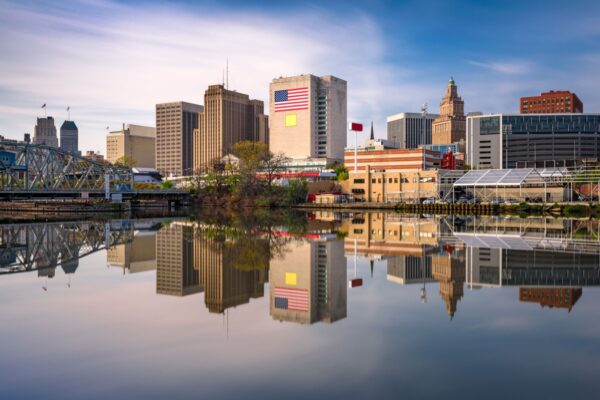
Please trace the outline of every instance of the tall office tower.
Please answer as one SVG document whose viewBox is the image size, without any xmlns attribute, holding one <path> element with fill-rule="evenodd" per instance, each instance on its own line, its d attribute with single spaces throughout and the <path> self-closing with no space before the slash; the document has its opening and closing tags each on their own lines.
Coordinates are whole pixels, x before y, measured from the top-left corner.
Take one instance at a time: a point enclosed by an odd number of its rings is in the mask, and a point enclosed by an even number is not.
<svg viewBox="0 0 600 400">
<path fill-rule="evenodd" d="M 266 117 L 264 113 L 264 102 L 257 100 L 250 100 L 248 95 L 225 89 L 223 85 L 212 85 L 205 91 L 204 102 L 204 111 L 199 114 L 198 128 L 194 132 L 194 161 L 193 165 L 195 172 L 207 168 L 212 168 L 212 164 L 232 151 L 235 143 L 246 140 L 253 141 L 261 141 L 268 144 L 268 137 Z"/>
<path fill-rule="evenodd" d="M 65 120 L 62 125 L 60 129 L 60 149 L 73 153 L 78 152 L 78 129 L 74 121 L 69 121 Z"/>
<path fill-rule="evenodd" d="M 193 132 L 198 126 L 198 116 L 203 110 L 203 106 L 184 102 L 171 102 L 171 103 L 156 104 L 156 168 L 163 176 L 187 176 L 192 174 L 193 170 Z"/>
<path fill-rule="evenodd" d="M 420 113 L 411 113 L 405 112 L 387 117 L 387 139 L 390 145 L 397 148 L 415 149 L 422 145 L 431 144 L 432 138 L 432 122 L 440 116 L 436 114 L 429 114 L 423 115 Z"/>
<path fill-rule="evenodd" d="M 270 85 L 270 115 L 269 119 L 270 131 L 270 150 L 275 153 L 281 152 L 293 159 L 322 158 L 342 161 L 347 141 L 347 81 L 331 76 L 318 77 L 313 75 L 301 75 L 299 76 L 273 79 Z"/>
<path fill-rule="evenodd" d="M 53 147 L 58 147 L 58 141 L 56 129 L 53 117 L 45 117 L 43 118 L 37 118 L 37 122 L 34 128 L 34 133 L 33 144 L 41 144 Z"/>
<path fill-rule="evenodd" d="M 524 97 L 520 97 L 520 114 L 534 114 L 538 113 L 542 114 L 551 113 L 583 113 L 583 104 L 576 94 L 569 91 L 551 91 L 542 93 L 538 96 Z"/>
<path fill-rule="evenodd" d="M 175 296 L 183 296 L 200 292 L 204 289 L 199 284 L 199 271 L 194 263 L 193 234 L 193 227 L 184 223 L 172 223 L 169 227 L 165 227 L 158 231 L 156 235 L 156 262 L 157 266 L 156 279 L 156 290 L 158 294 L 163 294 Z"/>
<path fill-rule="evenodd" d="M 130 124 L 123 124 L 122 130 L 116 131 L 112 131 L 106 136 L 107 156 L 107 160 L 112 163 L 123 157 L 127 157 L 134 161 L 136 167 L 151 168 L 156 168 L 155 156 L 156 136 L 156 128 Z"/>
<path fill-rule="evenodd" d="M 458 96 L 457 87 L 452 77 L 447 86 L 445 95 L 440 104 L 440 115 L 433 121 L 432 128 L 432 139 L 431 143 L 437 145 L 464 142 L 466 134 L 466 118 L 464 112 L 464 101 Z"/>
<path fill-rule="evenodd" d="M 290 245 L 284 259 L 272 259 L 269 273 L 270 291 L 270 313 L 273 319 L 281 321 L 287 321 L 305 324 L 311 324 L 319 321 L 329 323 L 345 318 L 347 314 L 347 278 L 346 259 L 344 255 L 344 241 L 334 238 L 330 238 L 324 236 L 316 240 L 294 241 Z"/>
<path fill-rule="evenodd" d="M 269 248 L 270 244 L 268 239 L 245 236 L 230 240 L 223 240 L 214 237 L 214 229 L 198 229 L 194 237 L 194 259 L 200 270 L 200 283 L 205 290 L 205 304 L 210 313 L 223 313 L 226 309 L 247 303 L 253 298 L 260 298 L 264 296 L 264 285 L 268 278 L 269 258 Z M 254 249 L 259 257 L 251 257 L 251 261 L 246 264 L 249 248 Z"/>
</svg>

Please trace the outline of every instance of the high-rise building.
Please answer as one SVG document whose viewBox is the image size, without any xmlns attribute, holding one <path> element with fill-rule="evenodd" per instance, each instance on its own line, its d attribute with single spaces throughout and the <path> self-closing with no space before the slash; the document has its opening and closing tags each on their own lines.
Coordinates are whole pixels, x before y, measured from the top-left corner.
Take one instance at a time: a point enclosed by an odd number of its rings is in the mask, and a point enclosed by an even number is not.
<svg viewBox="0 0 600 400">
<path fill-rule="evenodd" d="M 268 125 L 267 118 L 264 114 L 264 102 L 257 100 L 251 100 L 248 95 L 227 89 L 222 85 L 210 85 L 204 94 L 204 110 L 199 115 L 198 128 L 194 130 L 194 160 L 193 167 L 195 172 L 206 168 L 210 169 L 215 161 L 232 152 L 234 144 L 245 140 L 268 143 Z"/>
<path fill-rule="evenodd" d="M 203 106 L 184 102 L 171 102 L 171 103 L 156 104 L 156 168 L 164 176 L 185 176 L 193 174 L 193 132 L 198 126 L 198 114 L 203 111 Z"/>
<path fill-rule="evenodd" d="M 156 128 L 130 124 L 123 124 L 122 130 L 108 132 L 106 139 L 107 153 L 107 160 L 112 163 L 123 157 L 127 157 L 134 162 L 136 167 L 151 168 L 156 168 L 155 157 L 156 133 Z"/>
<path fill-rule="evenodd" d="M 458 96 L 457 87 L 453 78 L 451 78 L 447 85 L 446 92 L 440 104 L 440 115 L 432 122 L 432 135 L 431 144 L 441 145 L 444 144 L 457 143 L 465 140 L 466 128 L 466 118 L 464 112 L 464 101 Z"/>
<path fill-rule="evenodd" d="M 557 113 L 583 113 L 583 104 L 576 94 L 569 91 L 551 91 L 542 93 L 538 96 L 524 97 L 520 97 L 520 114 L 534 114 Z"/>
<path fill-rule="evenodd" d="M 156 261 L 157 265 L 156 280 L 156 290 L 158 294 L 163 294 L 175 296 L 184 296 L 201 292 L 203 289 L 199 282 L 199 271 L 197 266 L 194 262 L 193 226 L 182 223 L 172 223 L 169 227 L 165 227 L 158 231 L 156 235 Z"/>
<path fill-rule="evenodd" d="M 466 158 L 465 162 L 475 168 L 493 168 L 500 169 L 532 166 L 549 167 L 568 166 L 581 163 L 583 160 L 600 161 L 600 114 L 490 114 L 467 117 Z"/>
<path fill-rule="evenodd" d="M 293 159 L 322 158 L 342 161 L 347 141 L 347 84 L 344 80 L 331 76 L 318 77 L 313 75 L 301 75 L 299 76 L 273 79 L 270 85 L 270 148 L 272 152 L 277 153 L 281 152 Z"/>
<path fill-rule="evenodd" d="M 344 241 L 334 238 L 320 238 L 316 240 L 295 241 L 289 245 L 285 258 L 271 260 L 271 267 L 269 272 L 270 292 L 270 313 L 273 319 L 281 321 L 287 321 L 305 324 L 311 324 L 319 321 L 328 323 L 332 323 L 346 317 L 347 313 L 347 278 L 346 259 L 344 255 Z"/>
<path fill-rule="evenodd" d="M 58 147 L 59 144 L 58 141 L 56 129 L 53 117 L 46 117 L 42 118 L 37 118 L 37 122 L 34 128 L 34 133 L 33 144 L 40 144 L 53 147 Z"/>
<path fill-rule="evenodd" d="M 65 151 L 73 153 L 78 153 L 78 129 L 74 121 L 65 120 L 62 125 L 60 129 L 60 148 Z"/>
<path fill-rule="evenodd" d="M 436 114 L 426 114 L 405 112 L 387 117 L 387 140 L 393 147 L 411 149 L 417 148 L 421 145 L 431 144 L 432 138 L 432 122 L 440 116 Z"/>
</svg>

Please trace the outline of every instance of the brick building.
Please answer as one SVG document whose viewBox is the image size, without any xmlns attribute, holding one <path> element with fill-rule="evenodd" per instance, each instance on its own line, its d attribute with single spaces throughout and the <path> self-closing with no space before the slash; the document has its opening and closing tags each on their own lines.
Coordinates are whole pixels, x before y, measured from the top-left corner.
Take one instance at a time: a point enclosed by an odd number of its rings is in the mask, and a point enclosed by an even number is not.
<svg viewBox="0 0 600 400">
<path fill-rule="evenodd" d="M 520 97 L 520 113 L 525 114 L 548 113 L 583 113 L 583 104 L 576 94 L 569 91 L 550 91 L 542 93 L 538 96 L 524 97 Z"/>
</svg>

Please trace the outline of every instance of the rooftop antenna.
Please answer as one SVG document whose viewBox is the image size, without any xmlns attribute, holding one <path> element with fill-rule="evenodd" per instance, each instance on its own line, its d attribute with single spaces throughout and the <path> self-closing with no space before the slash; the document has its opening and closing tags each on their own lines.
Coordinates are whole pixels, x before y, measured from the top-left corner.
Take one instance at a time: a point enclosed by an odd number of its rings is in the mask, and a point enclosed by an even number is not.
<svg viewBox="0 0 600 400">
<path fill-rule="evenodd" d="M 66 110 L 67 110 L 68 114 L 68 118 L 69 122 L 71 120 L 70 115 L 70 106 L 67 106 Z"/>
<path fill-rule="evenodd" d="M 227 56 L 226 65 L 226 89 L 229 89 L 229 75 L 228 62 L 228 58 Z"/>
</svg>

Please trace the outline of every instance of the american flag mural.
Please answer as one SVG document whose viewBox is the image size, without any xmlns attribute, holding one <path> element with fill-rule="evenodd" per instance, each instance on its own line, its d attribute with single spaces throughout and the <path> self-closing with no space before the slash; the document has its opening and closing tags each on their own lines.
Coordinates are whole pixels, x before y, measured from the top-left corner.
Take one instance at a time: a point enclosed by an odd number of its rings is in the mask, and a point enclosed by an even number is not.
<svg viewBox="0 0 600 400">
<path fill-rule="evenodd" d="M 304 289 L 297 289 L 289 288 L 275 287 L 274 294 L 274 304 L 275 308 L 297 311 L 308 311 L 309 307 L 309 299 L 308 290 Z"/>
<path fill-rule="evenodd" d="M 278 90 L 274 92 L 274 111 L 276 112 L 300 110 L 308 109 L 309 103 L 309 87 L 304 87 L 302 88 L 298 88 L 282 90 Z"/>
</svg>

